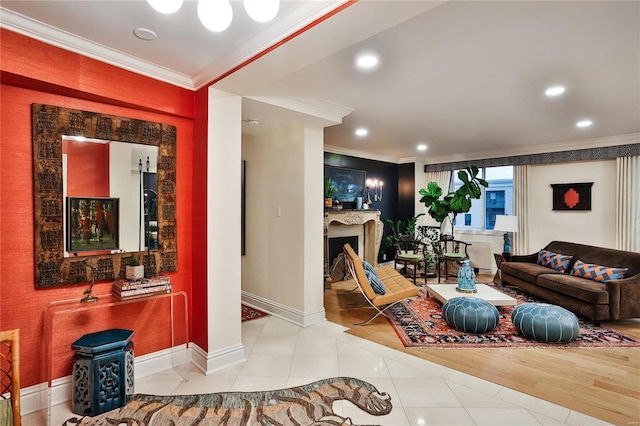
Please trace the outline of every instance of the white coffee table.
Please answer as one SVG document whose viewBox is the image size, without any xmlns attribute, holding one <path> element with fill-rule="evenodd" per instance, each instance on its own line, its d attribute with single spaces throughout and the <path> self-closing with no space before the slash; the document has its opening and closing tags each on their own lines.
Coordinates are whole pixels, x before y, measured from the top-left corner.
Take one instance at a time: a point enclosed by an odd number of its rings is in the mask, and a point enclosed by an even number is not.
<svg viewBox="0 0 640 426">
<path fill-rule="evenodd" d="M 513 306 L 517 305 L 517 300 L 485 284 L 476 284 L 477 292 L 475 293 L 464 293 L 456 290 L 457 284 L 427 284 L 428 293 L 432 294 L 439 301 L 444 304 L 449 300 L 458 297 L 471 297 L 483 299 L 495 306 Z"/>
</svg>

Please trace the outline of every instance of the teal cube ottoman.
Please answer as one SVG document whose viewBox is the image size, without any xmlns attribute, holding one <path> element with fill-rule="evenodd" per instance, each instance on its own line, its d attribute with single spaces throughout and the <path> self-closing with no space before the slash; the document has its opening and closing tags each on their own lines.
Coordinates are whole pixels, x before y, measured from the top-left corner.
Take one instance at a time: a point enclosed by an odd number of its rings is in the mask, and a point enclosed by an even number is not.
<svg viewBox="0 0 640 426">
<path fill-rule="evenodd" d="M 518 332 L 527 338 L 533 340 L 550 343 L 565 343 L 574 341 L 579 335 L 579 323 L 576 315 L 564 308 L 555 305 L 543 303 L 525 303 L 514 308 L 511 317 L 512 322 Z"/>
<path fill-rule="evenodd" d="M 485 333 L 492 330 L 498 325 L 500 317 L 497 308 L 485 300 L 473 297 L 457 297 L 447 301 L 443 306 L 443 315 L 448 325 L 457 330 L 476 334 Z"/>
</svg>

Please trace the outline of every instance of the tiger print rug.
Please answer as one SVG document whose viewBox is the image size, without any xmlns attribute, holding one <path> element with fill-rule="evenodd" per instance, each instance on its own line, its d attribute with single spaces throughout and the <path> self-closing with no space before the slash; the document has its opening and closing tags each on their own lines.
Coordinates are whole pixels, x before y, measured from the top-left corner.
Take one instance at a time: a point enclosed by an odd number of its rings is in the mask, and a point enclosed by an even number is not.
<svg viewBox="0 0 640 426">
<path fill-rule="evenodd" d="M 187 425 L 209 426 L 218 425 L 238 426 L 243 425 L 263 425 L 270 426 L 293 425 L 305 426 L 310 425 L 353 425 L 351 419 L 334 413 L 332 403 L 338 400 L 347 400 L 368 413 L 376 416 L 388 414 L 392 408 L 391 399 L 388 394 L 379 392 L 372 384 L 355 378 L 339 377 L 321 380 L 300 386 L 271 391 L 249 392 L 225 392 L 205 394 L 160 396 L 139 394 L 133 395 L 125 406 L 93 417 L 73 418 L 66 421 L 63 426 L 79 425 L 88 426 L 112 426 L 116 425 L 139 426 L 170 425 L 180 426 Z"/>
</svg>

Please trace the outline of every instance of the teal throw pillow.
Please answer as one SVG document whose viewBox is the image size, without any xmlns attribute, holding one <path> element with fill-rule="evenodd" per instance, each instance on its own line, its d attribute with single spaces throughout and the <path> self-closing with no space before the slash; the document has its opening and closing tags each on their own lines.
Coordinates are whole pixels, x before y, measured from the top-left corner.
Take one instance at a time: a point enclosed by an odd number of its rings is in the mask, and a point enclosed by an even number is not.
<svg viewBox="0 0 640 426">
<path fill-rule="evenodd" d="M 572 259 L 572 256 L 560 254 L 549 251 L 543 249 L 539 251 L 538 256 L 536 263 L 543 266 L 564 272 L 566 271 L 570 264 Z"/>
<path fill-rule="evenodd" d="M 375 293 L 382 295 L 386 294 L 386 288 L 379 278 L 375 272 L 371 272 L 367 270 L 365 270 L 367 277 L 371 286 Z"/>
<path fill-rule="evenodd" d="M 369 272 L 375 274 L 377 277 L 377 274 L 374 268 L 369 262 L 365 261 L 362 262 L 365 272 Z"/>
<path fill-rule="evenodd" d="M 609 280 L 620 279 L 624 278 L 629 268 L 623 268 L 609 267 L 586 263 L 577 259 L 571 271 L 571 275 L 589 279 L 602 283 L 604 283 Z"/>
</svg>

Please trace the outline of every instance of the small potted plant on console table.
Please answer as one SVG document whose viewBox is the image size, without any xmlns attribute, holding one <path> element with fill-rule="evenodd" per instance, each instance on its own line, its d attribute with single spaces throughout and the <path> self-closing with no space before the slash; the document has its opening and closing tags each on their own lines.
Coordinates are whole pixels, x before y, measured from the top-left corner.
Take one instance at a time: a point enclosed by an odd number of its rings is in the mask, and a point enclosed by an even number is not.
<svg viewBox="0 0 640 426">
<path fill-rule="evenodd" d="M 140 264 L 136 258 L 132 257 L 129 262 L 129 265 L 126 266 L 126 279 L 133 281 L 141 279 L 144 277 L 144 266 Z"/>
</svg>

